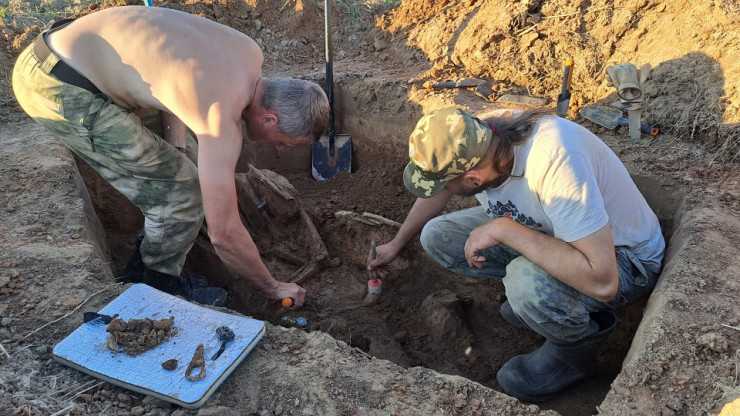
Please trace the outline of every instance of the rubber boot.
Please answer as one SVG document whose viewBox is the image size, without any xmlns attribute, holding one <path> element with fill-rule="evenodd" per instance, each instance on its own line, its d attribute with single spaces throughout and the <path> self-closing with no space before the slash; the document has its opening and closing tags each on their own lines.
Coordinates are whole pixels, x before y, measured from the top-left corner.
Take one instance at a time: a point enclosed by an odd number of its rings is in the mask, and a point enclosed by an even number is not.
<svg viewBox="0 0 740 416">
<path fill-rule="evenodd" d="M 529 326 L 516 315 L 512 309 L 510 304 L 507 299 L 500 307 L 500 313 L 503 319 L 509 324 L 517 328 L 529 329 Z"/>
<path fill-rule="evenodd" d="M 208 287 L 196 286 L 204 276 L 190 275 L 183 274 L 179 277 L 158 272 L 150 269 L 146 269 L 143 279 L 143 283 L 162 291 L 177 296 L 181 296 L 189 301 L 215 306 L 222 306 L 226 303 L 227 293 L 225 289 L 217 287 Z"/>
<path fill-rule="evenodd" d="M 136 244 L 132 253 L 118 281 L 125 283 L 142 283 L 143 281 L 145 271 L 148 269 L 144 263 L 140 251 L 140 246 L 143 239 L 143 235 L 139 235 L 137 238 Z M 205 277 L 197 275 L 190 275 L 189 277 L 191 283 L 194 288 L 204 288 L 208 286 L 208 282 Z"/>
<path fill-rule="evenodd" d="M 599 332 L 572 343 L 557 343 L 547 340 L 542 347 L 531 353 L 516 356 L 503 365 L 497 374 L 497 381 L 506 393 L 523 401 L 530 402 L 541 402 L 549 400 L 566 388 L 576 382 L 595 374 L 597 367 L 596 362 L 597 350 L 616 326 L 616 314 L 610 311 L 602 311 L 591 314 L 591 319 L 599 325 Z"/>
</svg>

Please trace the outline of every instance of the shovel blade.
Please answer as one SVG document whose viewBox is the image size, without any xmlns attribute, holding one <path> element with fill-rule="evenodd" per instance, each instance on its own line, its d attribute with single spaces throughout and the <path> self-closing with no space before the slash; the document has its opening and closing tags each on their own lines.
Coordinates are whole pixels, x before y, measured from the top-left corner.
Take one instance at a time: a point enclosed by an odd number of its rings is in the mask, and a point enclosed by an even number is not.
<svg viewBox="0 0 740 416">
<path fill-rule="evenodd" d="M 325 134 L 314 144 L 312 151 L 312 174 L 315 179 L 321 181 L 329 179 L 341 172 L 351 172 L 352 151 L 351 136 L 344 134 L 335 134 L 333 144 L 330 136 Z"/>
<path fill-rule="evenodd" d="M 559 95 L 556 105 L 556 114 L 561 117 L 566 117 L 568 112 L 570 97 L 560 97 Z"/>
</svg>

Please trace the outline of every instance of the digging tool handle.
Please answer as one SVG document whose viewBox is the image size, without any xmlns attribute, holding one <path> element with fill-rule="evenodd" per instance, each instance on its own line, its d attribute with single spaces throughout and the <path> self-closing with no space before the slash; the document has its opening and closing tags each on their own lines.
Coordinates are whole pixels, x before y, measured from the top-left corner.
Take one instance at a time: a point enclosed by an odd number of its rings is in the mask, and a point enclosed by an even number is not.
<svg viewBox="0 0 740 416">
<path fill-rule="evenodd" d="M 570 94 L 571 86 L 572 72 L 573 60 L 569 59 L 566 63 L 564 73 L 563 84 L 562 82 L 561 92 L 558 96 L 556 107 L 556 111 L 559 116 L 564 117 L 567 115 L 571 93 Z"/>
<path fill-rule="evenodd" d="M 436 81 L 432 80 L 424 82 L 423 87 L 426 89 L 434 89 L 457 88 L 469 88 L 476 87 L 485 82 L 485 81 L 481 79 L 467 78 L 462 78 L 455 81 Z"/>
<path fill-rule="evenodd" d="M 377 257 L 376 247 L 376 243 L 374 239 L 372 239 L 371 242 L 371 257 L 374 261 Z M 378 278 L 377 271 L 373 269 L 372 274 L 372 280 L 377 282 Z"/>
<path fill-rule="evenodd" d="M 427 89 L 434 89 L 453 88 L 457 88 L 456 82 L 448 81 L 441 82 L 437 81 L 427 81 L 422 85 Z"/>
<path fill-rule="evenodd" d="M 329 103 L 329 122 L 328 126 L 329 148 L 329 154 L 330 158 L 333 158 L 335 153 L 335 140 L 334 117 L 333 92 L 333 73 L 332 56 L 331 33 L 331 0 L 325 0 L 325 49 L 326 71 L 326 82 L 327 96 Z"/>
<path fill-rule="evenodd" d="M 640 129 L 643 134 L 646 134 L 654 137 L 660 134 L 660 132 L 659 128 L 648 125 L 644 123 L 640 125 Z"/>
<path fill-rule="evenodd" d="M 640 123 L 640 129 L 643 134 L 647 134 L 654 137 L 660 134 L 660 129 L 644 123 Z M 624 117 L 617 118 L 617 122 L 621 125 L 625 126 L 629 126 L 629 119 Z"/>
<path fill-rule="evenodd" d="M 573 60 L 568 60 L 566 63 L 564 78 L 561 93 L 565 95 L 566 94 L 570 95 L 569 93 L 571 89 L 572 75 L 572 68 L 574 63 Z"/>
</svg>

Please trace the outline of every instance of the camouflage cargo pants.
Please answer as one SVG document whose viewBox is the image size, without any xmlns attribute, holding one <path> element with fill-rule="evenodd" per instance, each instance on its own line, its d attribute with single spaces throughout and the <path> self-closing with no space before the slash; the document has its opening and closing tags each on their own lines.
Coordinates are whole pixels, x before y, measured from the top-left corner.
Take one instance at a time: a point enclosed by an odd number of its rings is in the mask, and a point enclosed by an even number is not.
<svg viewBox="0 0 740 416">
<path fill-rule="evenodd" d="M 49 73 L 60 59 L 51 53 L 41 61 L 31 43 L 19 56 L 14 67 L 12 83 L 15 95 L 21 106 L 34 120 L 47 129 L 142 211 L 145 218 L 144 238 L 141 244 L 141 252 L 144 263 L 150 268 L 171 275 L 179 275 L 204 219 L 197 167 L 185 155 L 162 139 L 160 116 L 156 114 L 145 119 L 112 103 L 109 97 L 101 93 L 94 93 L 59 80 Z M 188 135 L 188 150 L 198 149 L 193 137 Z"/>
<path fill-rule="evenodd" d="M 598 325 L 590 319 L 589 312 L 619 308 L 635 301 L 651 292 L 657 281 L 657 275 L 644 266 L 627 247 L 617 247 L 615 251 L 617 258 L 620 284 L 618 294 L 611 302 L 605 303 L 590 297 L 563 283 L 532 262 L 505 246 L 492 247 L 480 253 L 487 258 L 484 267 L 480 269 L 469 267 L 464 255 L 464 245 L 473 229 L 491 220 L 482 206 L 447 214 L 433 219 L 426 224 L 421 235 L 421 243 L 428 254 L 446 268 L 460 275 L 478 278 L 501 278 L 505 288 L 507 298 L 515 314 L 536 332 L 554 342 L 574 342 L 599 331 Z"/>
</svg>

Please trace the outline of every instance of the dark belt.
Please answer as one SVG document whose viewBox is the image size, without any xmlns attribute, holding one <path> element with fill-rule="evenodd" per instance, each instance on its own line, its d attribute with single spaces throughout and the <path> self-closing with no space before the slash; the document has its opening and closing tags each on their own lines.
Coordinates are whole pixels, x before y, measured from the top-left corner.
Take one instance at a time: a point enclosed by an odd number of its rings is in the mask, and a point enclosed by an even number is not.
<svg viewBox="0 0 740 416">
<path fill-rule="evenodd" d="M 78 72 L 60 59 L 51 70 L 49 74 L 54 76 L 61 81 L 84 89 L 94 94 L 102 93 L 93 83 Z M 64 19 L 53 24 L 49 30 L 39 35 L 34 41 L 33 50 L 38 60 L 42 62 L 53 53 L 45 42 L 45 36 L 52 31 L 62 27 L 75 19 Z"/>
</svg>

